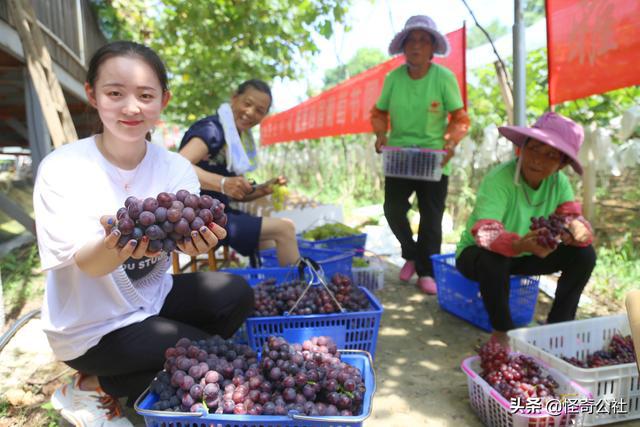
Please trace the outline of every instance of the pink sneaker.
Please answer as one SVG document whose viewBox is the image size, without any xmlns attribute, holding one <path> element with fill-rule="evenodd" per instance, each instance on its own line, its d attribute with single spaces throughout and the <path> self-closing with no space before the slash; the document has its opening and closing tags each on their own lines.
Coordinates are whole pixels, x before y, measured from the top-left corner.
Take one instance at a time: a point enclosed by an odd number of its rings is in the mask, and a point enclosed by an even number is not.
<svg viewBox="0 0 640 427">
<path fill-rule="evenodd" d="M 403 281 L 408 282 L 416 272 L 415 267 L 415 262 L 410 260 L 405 262 L 404 266 L 401 268 L 399 276 L 400 280 Z"/>
<path fill-rule="evenodd" d="M 437 285 L 435 281 L 432 277 L 428 276 L 422 276 L 424 277 L 419 277 L 416 284 L 420 291 L 426 294 L 433 295 L 437 294 Z"/>
</svg>

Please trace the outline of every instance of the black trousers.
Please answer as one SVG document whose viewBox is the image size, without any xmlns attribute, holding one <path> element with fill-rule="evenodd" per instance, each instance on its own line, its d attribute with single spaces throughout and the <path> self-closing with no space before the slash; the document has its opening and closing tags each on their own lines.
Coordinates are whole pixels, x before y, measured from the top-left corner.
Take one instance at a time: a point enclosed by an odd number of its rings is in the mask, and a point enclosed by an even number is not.
<svg viewBox="0 0 640 427">
<path fill-rule="evenodd" d="M 402 252 L 402 257 L 407 260 L 414 260 L 418 276 L 433 276 L 433 270 L 431 261 L 429 257 L 434 254 L 439 254 L 442 241 L 442 232 L 441 223 L 444 212 L 448 186 L 448 176 L 443 175 L 441 180 L 437 182 L 388 177 L 385 180 L 385 190 L 384 213 L 391 230 L 400 243 Z M 410 208 L 409 198 L 415 192 L 417 197 L 420 219 L 417 242 L 413 240 L 413 235 L 407 215 Z"/>
<path fill-rule="evenodd" d="M 477 246 L 466 247 L 456 260 L 456 267 L 465 277 L 478 282 L 483 301 L 494 330 L 507 331 L 514 328 L 509 309 L 509 276 L 513 274 L 520 275 L 535 275 L 548 274 L 561 271 L 553 303 L 547 319 L 548 323 L 555 323 L 574 319 L 580 296 L 590 277 L 596 262 L 596 254 L 592 246 L 583 247 L 567 246 L 560 244 L 557 249 L 544 258 L 533 256 L 507 257 Z"/>
<path fill-rule="evenodd" d="M 180 338 L 185 337 L 195 340 L 205 339 L 212 335 L 219 335 L 225 338 L 230 338 L 254 310 L 254 292 L 242 277 L 224 273 L 210 272 L 198 272 L 177 275 L 173 276 L 173 287 L 167 297 L 159 315 L 150 317 L 141 322 L 127 326 L 109 333 L 83 355 L 73 360 L 64 362 L 69 366 L 85 374 L 98 376 L 100 385 L 105 392 L 115 397 L 127 397 L 130 406 L 150 383 L 156 374 L 163 369 L 164 359 L 164 351 L 175 344 Z"/>
</svg>

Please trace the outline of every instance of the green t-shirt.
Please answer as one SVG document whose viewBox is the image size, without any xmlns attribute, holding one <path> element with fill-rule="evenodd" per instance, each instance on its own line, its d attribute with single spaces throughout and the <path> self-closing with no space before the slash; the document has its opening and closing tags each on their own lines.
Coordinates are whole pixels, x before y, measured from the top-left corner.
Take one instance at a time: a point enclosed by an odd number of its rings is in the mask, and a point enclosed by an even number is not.
<svg viewBox="0 0 640 427">
<path fill-rule="evenodd" d="M 476 204 L 472 213 L 467 222 L 466 227 L 457 246 L 456 257 L 460 255 L 464 248 L 477 244 L 471 232 L 472 227 L 481 219 L 497 220 L 503 224 L 506 231 L 516 233 L 521 236 L 525 235 L 529 230 L 531 217 L 548 216 L 554 212 L 558 206 L 566 202 L 574 201 L 574 194 L 567 176 L 562 172 L 558 172 L 545 179 L 537 190 L 531 189 L 521 177 L 519 181 L 520 186 L 515 186 L 514 181 L 517 159 L 500 164 L 488 172 L 482 181 L 478 190 Z M 527 200 L 523 191 L 525 191 L 532 205 Z"/>
<path fill-rule="evenodd" d="M 415 80 L 410 77 L 406 65 L 402 65 L 389 73 L 385 79 L 381 95 L 375 106 L 380 110 L 389 112 L 391 124 L 391 131 L 388 140 L 389 146 L 406 147 L 417 147 L 431 149 L 442 149 L 445 143 L 443 138 L 447 125 L 448 113 L 464 107 L 455 75 L 448 69 L 432 62 L 426 75 L 420 79 Z M 450 174 L 450 164 L 442 171 L 446 175 Z"/>
</svg>

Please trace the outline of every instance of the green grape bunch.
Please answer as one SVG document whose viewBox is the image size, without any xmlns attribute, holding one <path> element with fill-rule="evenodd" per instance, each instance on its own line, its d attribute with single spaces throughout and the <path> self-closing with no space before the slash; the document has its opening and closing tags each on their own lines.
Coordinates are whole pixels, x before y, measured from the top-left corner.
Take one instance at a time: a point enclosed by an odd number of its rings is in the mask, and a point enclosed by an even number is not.
<svg viewBox="0 0 640 427">
<path fill-rule="evenodd" d="M 307 231 L 302 235 L 303 239 L 315 241 L 341 237 L 346 237 L 360 234 L 359 231 L 344 224 L 340 223 L 331 223 L 329 224 L 325 224 L 314 228 Z"/>
<path fill-rule="evenodd" d="M 353 257 L 352 266 L 352 267 L 357 268 L 365 268 L 369 267 L 369 262 L 366 258 L 362 257 Z"/>
<path fill-rule="evenodd" d="M 272 203 L 275 211 L 279 211 L 283 210 L 284 204 L 286 198 L 289 193 L 289 189 L 284 185 L 279 185 L 277 184 L 273 186 L 273 191 L 271 195 Z"/>
</svg>

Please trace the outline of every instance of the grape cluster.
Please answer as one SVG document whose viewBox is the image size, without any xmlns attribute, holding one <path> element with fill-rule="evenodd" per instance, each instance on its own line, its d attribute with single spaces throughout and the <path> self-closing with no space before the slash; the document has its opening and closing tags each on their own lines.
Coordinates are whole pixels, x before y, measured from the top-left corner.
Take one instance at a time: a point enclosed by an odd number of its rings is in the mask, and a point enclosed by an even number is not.
<svg viewBox="0 0 640 427">
<path fill-rule="evenodd" d="M 562 357 L 562 359 L 572 364 L 581 368 L 594 368 L 613 365 L 629 363 L 635 363 L 636 360 L 633 343 L 631 336 L 623 336 L 619 334 L 613 335 L 609 344 L 605 350 L 599 350 L 587 356 L 586 360 L 581 361 L 575 357 Z"/>
<path fill-rule="evenodd" d="M 283 210 L 285 200 L 289 193 L 289 189 L 283 185 L 277 184 L 273 186 L 273 191 L 271 195 L 273 206 L 275 211 L 279 211 Z"/>
<path fill-rule="evenodd" d="M 366 389 L 359 369 L 342 362 L 335 344 L 327 337 L 315 337 L 301 344 L 289 344 L 281 337 L 269 337 L 263 348 L 262 359 L 259 363 L 256 353 L 247 346 L 226 341 L 216 336 L 206 340 L 192 341 L 186 338 L 180 339 L 175 346 L 166 350 L 164 368 L 153 381 L 150 388 L 158 397 L 152 408 L 156 410 L 206 412 L 220 414 L 285 415 L 292 409 L 306 415 L 349 416 L 360 413 Z"/>
<path fill-rule="evenodd" d="M 270 337 L 264 344 L 260 366 L 261 370 L 276 389 L 281 391 L 282 401 L 276 402 L 276 414 L 282 414 L 282 409 L 292 409 L 311 415 L 330 416 L 334 415 L 349 416 L 360 414 L 366 389 L 360 370 L 341 361 L 335 343 L 328 337 L 315 337 L 300 344 L 289 344 L 281 337 Z"/>
<path fill-rule="evenodd" d="M 559 384 L 549 375 L 545 376 L 540 367 L 531 357 L 520 354 L 510 355 L 506 349 L 498 343 L 490 341 L 482 346 L 479 351 L 482 371 L 481 376 L 506 399 L 519 398 L 524 401 L 528 398 L 534 397 L 544 399 L 557 398 L 555 391 Z"/>
<path fill-rule="evenodd" d="M 292 281 L 277 285 L 275 280 L 267 280 L 254 286 L 255 316 L 260 317 L 282 315 L 286 312 L 303 315 L 316 314 L 327 314 L 339 312 L 339 308 L 327 290 L 322 285 L 311 285 L 307 291 L 308 283 L 303 281 Z M 365 293 L 352 283 L 351 279 L 337 272 L 327 286 L 335 298 L 346 311 L 362 311 L 368 309 L 370 305 Z M 293 310 L 295 303 L 304 294 L 297 306 Z"/>
<path fill-rule="evenodd" d="M 166 252 L 172 252 L 176 247 L 176 243 L 180 243 L 184 238 L 188 237 L 193 230 L 197 230 L 214 222 L 222 227 L 226 226 L 227 218 L 224 212 L 225 204 L 207 195 L 198 196 L 190 193 L 186 190 L 179 190 L 176 194 L 164 192 L 160 193 L 155 197 L 149 197 L 141 200 L 133 196 L 128 197 L 125 201 L 124 206 L 116 212 L 116 228 L 122 233 L 117 245 L 122 248 L 131 240 L 140 241 L 144 235 L 149 238 L 149 251 L 154 252 L 162 250 Z"/>
<path fill-rule="evenodd" d="M 303 239 L 312 241 L 323 240 L 331 238 L 346 237 L 360 234 L 359 231 L 344 224 L 340 223 L 329 223 L 316 227 L 305 232 L 302 234 Z"/>
<path fill-rule="evenodd" d="M 548 219 L 543 216 L 537 217 L 532 217 L 531 220 L 530 230 L 534 231 L 538 230 L 537 243 L 541 246 L 554 249 L 558 246 L 561 233 L 566 230 L 566 218 L 556 214 L 551 214 Z"/>
</svg>

